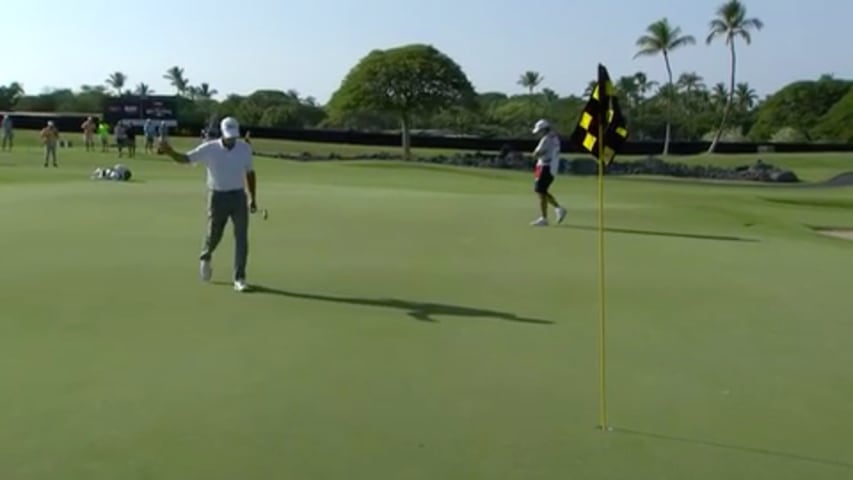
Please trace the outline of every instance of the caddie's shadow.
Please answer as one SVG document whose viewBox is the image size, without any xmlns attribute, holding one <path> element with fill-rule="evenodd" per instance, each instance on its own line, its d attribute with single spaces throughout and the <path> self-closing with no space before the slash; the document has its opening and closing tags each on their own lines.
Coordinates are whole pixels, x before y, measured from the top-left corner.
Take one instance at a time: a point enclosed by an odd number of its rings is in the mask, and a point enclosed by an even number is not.
<svg viewBox="0 0 853 480">
<path fill-rule="evenodd" d="M 698 240 L 759 243 L 757 239 L 743 237 L 705 234 L 695 234 L 675 232 L 645 230 L 609 227 L 605 227 L 605 232 L 611 233 L 635 235 L 680 238 Z M 579 230 L 594 231 L 598 231 L 598 228 L 594 226 L 572 225 L 565 224 L 558 227 Z"/>
<path fill-rule="evenodd" d="M 258 285 L 251 285 L 249 293 L 273 295 L 297 299 L 372 307 L 395 309 L 403 311 L 411 318 L 415 320 L 434 323 L 439 321 L 434 317 L 446 316 L 455 317 L 486 318 L 521 323 L 543 325 L 552 325 L 554 321 L 523 317 L 512 313 L 462 306 L 428 302 L 422 302 L 394 299 L 378 299 L 337 296 L 303 293 L 276 289 Z"/>
</svg>

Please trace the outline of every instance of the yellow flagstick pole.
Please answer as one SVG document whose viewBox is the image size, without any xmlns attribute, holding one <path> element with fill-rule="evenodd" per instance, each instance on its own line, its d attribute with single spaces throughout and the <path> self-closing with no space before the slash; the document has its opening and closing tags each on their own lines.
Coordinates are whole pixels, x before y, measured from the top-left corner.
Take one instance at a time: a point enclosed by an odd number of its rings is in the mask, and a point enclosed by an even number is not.
<svg viewBox="0 0 853 480">
<path fill-rule="evenodd" d="M 598 125 L 598 217 L 599 263 L 600 341 L 599 349 L 600 359 L 600 428 L 605 431 L 609 431 L 608 420 L 607 391 L 606 375 L 607 371 L 606 328 L 606 292 L 605 259 L 605 206 L 604 179 L 605 157 L 605 140 L 604 135 L 608 109 L 603 101 L 607 93 L 607 85 L 604 84 L 600 71 L 598 77 L 599 120 Z"/>
</svg>

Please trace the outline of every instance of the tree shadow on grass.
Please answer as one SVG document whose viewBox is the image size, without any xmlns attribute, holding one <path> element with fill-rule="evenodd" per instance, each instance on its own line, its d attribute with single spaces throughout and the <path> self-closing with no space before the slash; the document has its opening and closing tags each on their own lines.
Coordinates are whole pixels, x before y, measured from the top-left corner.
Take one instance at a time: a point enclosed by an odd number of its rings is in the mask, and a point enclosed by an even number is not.
<svg viewBox="0 0 853 480">
<path fill-rule="evenodd" d="M 662 434 L 616 428 L 612 431 L 622 434 L 680 443 L 689 444 L 728 450 L 793 460 L 849 469 L 853 469 L 853 463 L 842 461 L 776 451 L 767 449 L 743 446 L 697 439 L 687 438 Z"/>
<path fill-rule="evenodd" d="M 745 237 L 716 235 L 702 234 L 694 234 L 674 232 L 658 231 L 647 230 L 605 227 L 605 231 L 611 233 L 651 236 L 669 237 L 699 240 L 756 243 L 760 242 L 759 240 Z M 559 227 L 579 230 L 594 231 L 598 231 L 598 227 L 591 226 L 571 225 L 562 225 Z"/>
<path fill-rule="evenodd" d="M 297 299 L 371 307 L 394 309 L 403 311 L 411 318 L 415 320 L 434 323 L 438 321 L 435 317 L 442 316 L 478 318 L 487 318 L 520 323 L 543 325 L 553 325 L 554 321 L 523 317 L 510 313 L 493 310 L 437 303 L 412 301 L 390 298 L 386 299 L 364 298 L 302 293 L 271 288 L 259 285 L 251 285 L 248 293 L 272 295 Z"/>
</svg>

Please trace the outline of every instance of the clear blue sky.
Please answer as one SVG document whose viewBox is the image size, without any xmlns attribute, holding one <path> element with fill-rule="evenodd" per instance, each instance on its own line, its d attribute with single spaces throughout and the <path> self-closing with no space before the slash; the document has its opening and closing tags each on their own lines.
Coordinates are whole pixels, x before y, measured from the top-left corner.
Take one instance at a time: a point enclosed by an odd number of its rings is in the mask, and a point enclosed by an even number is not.
<svg viewBox="0 0 853 480">
<path fill-rule="evenodd" d="M 103 82 L 116 69 L 128 74 L 131 86 L 143 81 L 160 93 L 172 93 L 162 75 L 171 65 L 181 65 L 192 83 L 208 82 L 221 93 L 248 93 L 258 88 L 294 89 L 325 102 L 351 67 L 370 50 L 415 42 L 432 44 L 459 62 L 478 91 L 521 92 L 516 80 L 524 70 L 536 70 L 546 77 L 543 85 L 563 95 L 582 92 L 601 60 L 615 77 L 643 70 L 656 80 L 664 79 L 662 58 L 634 59 L 635 41 L 649 23 L 665 16 L 697 39 L 698 44 L 673 54 L 674 71 L 697 71 L 709 86 L 727 79 L 729 58 L 723 44 L 704 46 L 708 22 L 721 0 L 346 0 L 151 0 L 124 2 L 106 1 L 26 0 L 4 9 L 3 35 L 11 40 L 0 61 L 0 85 L 17 80 L 32 94 L 48 87 L 72 87 Z M 745 0 L 750 15 L 763 19 L 766 28 L 754 37 L 752 46 L 739 45 L 739 80 L 749 82 L 762 96 L 796 79 L 813 79 L 825 72 L 853 79 L 853 55 L 850 51 L 850 20 L 853 16 L 853 0 L 814 0 L 812 4 L 791 0 Z M 610 14 L 606 42 L 597 46 L 589 41 L 595 30 L 593 8 Z M 218 8 L 219 1 L 230 7 L 226 10 Z"/>
</svg>

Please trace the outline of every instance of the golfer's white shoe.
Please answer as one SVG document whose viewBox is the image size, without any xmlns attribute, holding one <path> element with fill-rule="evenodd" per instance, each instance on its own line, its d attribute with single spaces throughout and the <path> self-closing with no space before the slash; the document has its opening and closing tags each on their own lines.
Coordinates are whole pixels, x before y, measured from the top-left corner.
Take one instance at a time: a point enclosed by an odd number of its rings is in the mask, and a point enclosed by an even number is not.
<svg viewBox="0 0 853 480">
<path fill-rule="evenodd" d="M 245 292 L 248 290 L 248 286 L 244 280 L 236 280 L 234 283 L 234 290 L 238 292 Z"/>
<path fill-rule="evenodd" d="M 556 210 L 557 218 L 557 222 L 558 224 L 563 222 L 567 214 L 567 210 L 561 207 L 557 207 Z"/>
<path fill-rule="evenodd" d="M 541 217 L 531 223 L 531 226 L 548 226 L 548 221 L 545 217 Z"/>
<path fill-rule="evenodd" d="M 212 268 L 210 260 L 202 260 L 200 263 L 200 277 L 202 281 L 207 282 L 211 280 L 212 276 Z"/>
</svg>

